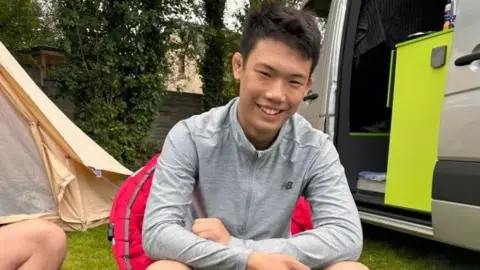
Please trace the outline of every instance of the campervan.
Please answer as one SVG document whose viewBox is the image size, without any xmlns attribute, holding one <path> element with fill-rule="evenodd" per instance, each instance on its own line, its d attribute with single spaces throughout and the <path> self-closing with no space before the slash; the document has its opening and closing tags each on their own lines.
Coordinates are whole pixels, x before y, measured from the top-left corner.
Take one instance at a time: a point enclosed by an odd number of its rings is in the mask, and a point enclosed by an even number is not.
<svg viewBox="0 0 480 270">
<path fill-rule="evenodd" d="M 312 12 L 326 25 L 319 64 L 313 74 L 314 86 L 306 96 L 299 112 L 316 128 L 328 134 L 336 145 L 363 222 L 373 224 L 473 250 L 480 251 L 480 140 L 478 136 L 480 129 L 480 0 L 306 0 L 301 7 Z"/>
</svg>

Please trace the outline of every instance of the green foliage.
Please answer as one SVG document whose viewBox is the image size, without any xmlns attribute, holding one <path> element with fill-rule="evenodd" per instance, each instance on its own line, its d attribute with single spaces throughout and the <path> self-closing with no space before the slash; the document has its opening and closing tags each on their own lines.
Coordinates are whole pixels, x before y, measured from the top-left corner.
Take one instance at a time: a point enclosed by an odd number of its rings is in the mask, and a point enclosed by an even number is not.
<svg viewBox="0 0 480 270">
<path fill-rule="evenodd" d="M 24 52 L 41 45 L 47 45 L 56 46 L 55 32 L 53 26 L 55 18 L 48 4 L 50 0 L 0 0 L 0 40 L 20 63 L 40 67 L 39 63 L 29 54 Z"/>
<path fill-rule="evenodd" d="M 22 50 L 27 50 L 39 44 L 40 36 L 40 24 L 39 17 L 41 12 L 40 7 L 36 1 L 28 0 L 0 0 L 0 41 L 10 50 L 14 52 Z"/>
<path fill-rule="evenodd" d="M 165 57 L 170 48 L 170 38 L 180 27 L 178 20 L 171 19 L 191 12 L 188 0 L 180 2 L 172 0 L 157 1 L 149 0 L 74 0 L 56 0 L 58 26 L 64 36 L 63 48 L 69 60 L 67 64 L 54 70 L 53 75 L 58 84 L 61 94 L 71 99 L 76 106 L 75 117 L 76 124 L 106 150 L 121 162 L 132 169 L 138 168 L 154 153 L 160 150 L 149 138 L 150 127 L 158 111 L 165 88 L 165 81 L 168 74 L 168 63 Z"/>
<path fill-rule="evenodd" d="M 57 20 L 58 16 L 57 12 L 58 12 L 56 4 L 57 0 L 35 0 L 41 11 L 39 16 L 40 26 L 40 45 L 55 47 L 56 48 L 60 46 L 60 42 L 62 37 L 62 33 L 58 28 L 58 24 Z"/>
<path fill-rule="evenodd" d="M 225 103 L 239 95 L 239 82 L 235 80 L 233 76 L 233 72 L 232 59 L 234 53 L 238 51 L 239 47 L 240 35 L 238 32 L 230 31 L 225 31 L 226 47 L 226 52 L 224 60 L 224 64 L 226 71 L 225 81 L 222 93 L 223 102 Z"/>
<path fill-rule="evenodd" d="M 204 5 L 205 19 L 207 24 L 203 32 L 204 34 L 205 51 L 203 56 L 203 60 L 200 65 L 200 70 L 203 86 L 203 110 L 206 111 L 214 107 L 221 106 L 224 102 L 222 93 L 224 89 L 225 77 L 226 75 L 224 62 L 225 60 L 225 49 L 226 39 L 224 29 L 223 17 L 226 0 L 204 0 Z"/>
</svg>

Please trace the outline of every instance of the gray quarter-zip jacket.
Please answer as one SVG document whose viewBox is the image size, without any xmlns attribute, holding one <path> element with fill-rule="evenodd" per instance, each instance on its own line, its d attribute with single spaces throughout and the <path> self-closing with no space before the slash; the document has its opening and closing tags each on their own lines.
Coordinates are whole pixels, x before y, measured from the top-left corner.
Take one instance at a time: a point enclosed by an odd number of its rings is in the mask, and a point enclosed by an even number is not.
<svg viewBox="0 0 480 270">
<path fill-rule="evenodd" d="M 293 256 L 313 269 L 321 268 L 338 261 L 359 259 L 362 248 L 363 238 L 360 219 L 335 147 L 326 134 L 312 128 L 304 118 L 297 114 L 293 115 L 283 126 L 276 140 L 267 150 L 257 151 L 248 140 L 237 120 L 236 109 L 238 97 L 226 105 L 181 121 L 172 128 L 166 139 L 158 161 L 146 207 L 143 228 L 143 246 L 149 257 L 158 260 L 165 259 L 179 261 L 198 269 L 246 269 L 249 254 L 253 251 L 272 252 Z M 220 218 L 232 236 L 228 246 L 198 237 L 189 230 L 192 220 L 192 202 L 195 183 L 200 191 L 202 203 L 206 217 Z M 311 206 L 314 229 L 290 237 L 290 222 L 293 210 L 300 195 L 305 195 Z"/>
</svg>

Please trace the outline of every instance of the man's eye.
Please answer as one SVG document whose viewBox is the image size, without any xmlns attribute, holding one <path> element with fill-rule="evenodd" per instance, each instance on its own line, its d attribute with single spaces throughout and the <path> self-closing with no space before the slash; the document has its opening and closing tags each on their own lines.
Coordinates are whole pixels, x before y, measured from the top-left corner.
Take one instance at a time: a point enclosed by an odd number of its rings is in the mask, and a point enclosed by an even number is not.
<svg viewBox="0 0 480 270">
<path fill-rule="evenodd" d="M 297 81 L 290 81 L 290 83 L 294 85 L 299 86 L 303 85 L 303 84 Z"/>
<path fill-rule="evenodd" d="M 270 74 L 266 72 L 259 71 L 260 74 L 265 77 L 270 77 Z"/>
</svg>

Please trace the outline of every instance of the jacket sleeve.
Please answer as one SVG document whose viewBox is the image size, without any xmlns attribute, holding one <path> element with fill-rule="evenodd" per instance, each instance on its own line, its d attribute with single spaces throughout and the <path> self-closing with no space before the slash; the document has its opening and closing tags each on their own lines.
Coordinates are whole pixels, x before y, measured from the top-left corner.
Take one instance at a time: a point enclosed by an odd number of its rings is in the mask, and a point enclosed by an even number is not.
<svg viewBox="0 0 480 270">
<path fill-rule="evenodd" d="M 359 215 L 346 179 L 344 169 L 339 160 L 338 154 L 333 144 L 329 139 L 325 139 L 320 151 L 314 159 L 306 176 L 307 185 L 304 193 L 312 208 L 312 215 L 313 229 L 298 234 L 288 239 L 267 239 L 258 241 L 246 240 L 232 237 L 228 246 L 237 247 L 244 247 L 252 251 L 275 252 L 296 257 L 301 262 L 313 269 L 322 268 L 339 261 L 355 261 L 359 259 L 363 246 L 363 235 Z"/>
<path fill-rule="evenodd" d="M 209 240 L 202 239 L 185 228 L 186 221 L 192 200 L 198 161 L 195 147 L 186 123 L 182 121 L 172 128 L 165 141 L 162 152 L 158 160 L 152 183 L 150 194 L 146 205 L 142 235 L 144 249 L 149 257 L 155 260 L 175 260 L 195 268 L 206 269 L 245 269 L 250 252 L 240 247 L 228 247 Z"/>
</svg>

